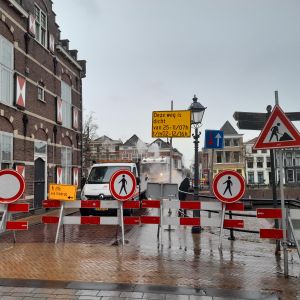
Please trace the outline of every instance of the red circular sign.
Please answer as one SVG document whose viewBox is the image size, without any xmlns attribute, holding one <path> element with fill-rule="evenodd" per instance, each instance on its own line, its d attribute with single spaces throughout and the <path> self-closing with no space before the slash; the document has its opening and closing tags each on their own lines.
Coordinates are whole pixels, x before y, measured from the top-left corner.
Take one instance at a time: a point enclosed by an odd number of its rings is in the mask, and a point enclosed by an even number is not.
<svg viewBox="0 0 300 300">
<path fill-rule="evenodd" d="M 136 183 L 136 179 L 133 173 L 127 170 L 118 170 L 111 177 L 109 185 L 110 191 L 113 197 L 120 201 L 126 201 L 132 198 L 132 197 L 135 193 L 137 184 Z"/>
<path fill-rule="evenodd" d="M 237 201 L 242 197 L 245 192 L 245 181 L 244 179 L 238 172 L 230 170 L 226 170 L 221 172 L 217 174 L 213 181 L 213 191 L 217 199 L 224 203 L 233 203 Z"/>
<path fill-rule="evenodd" d="M 23 194 L 25 190 L 25 182 L 22 176 L 17 172 L 14 170 L 6 169 L 0 171 L 0 203 L 8 204 L 17 201 Z"/>
</svg>

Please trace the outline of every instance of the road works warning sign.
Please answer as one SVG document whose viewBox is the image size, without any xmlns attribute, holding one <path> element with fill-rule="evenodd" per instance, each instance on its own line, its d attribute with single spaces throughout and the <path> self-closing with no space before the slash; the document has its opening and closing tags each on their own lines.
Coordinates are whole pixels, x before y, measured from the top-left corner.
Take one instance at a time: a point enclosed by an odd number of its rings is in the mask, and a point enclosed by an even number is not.
<svg viewBox="0 0 300 300">
<path fill-rule="evenodd" d="M 175 111 L 153 111 L 152 116 L 152 138 L 162 138 L 164 137 L 177 138 L 191 137 L 191 111 L 187 110 L 177 110 Z"/>
<path fill-rule="evenodd" d="M 77 186 L 75 185 L 54 184 L 53 184 L 50 184 L 49 187 L 49 194 L 48 198 L 51 200 L 71 201 L 76 200 L 76 192 Z"/>
</svg>

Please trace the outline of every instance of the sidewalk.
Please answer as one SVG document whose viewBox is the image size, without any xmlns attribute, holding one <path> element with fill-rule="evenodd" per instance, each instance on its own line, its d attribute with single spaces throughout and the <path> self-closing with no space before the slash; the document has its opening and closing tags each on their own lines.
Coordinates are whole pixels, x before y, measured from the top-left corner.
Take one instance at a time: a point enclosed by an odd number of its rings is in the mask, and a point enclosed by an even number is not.
<svg viewBox="0 0 300 300">
<path fill-rule="evenodd" d="M 211 288 L 201 289 L 197 289 L 186 287 L 160 286 L 135 284 L 96 283 L 76 282 L 58 282 L 30 280 L 0 280 L 0 299 L 12 300 L 31 299 L 39 299 L 48 300 L 52 299 L 89 300 L 110 300 L 119 299 L 124 300 L 128 299 L 175 300 L 242 300 L 246 299 L 261 300 L 274 300 L 281 299 L 274 293 L 266 293 L 228 290 Z M 15 286 L 12 286 L 14 282 Z"/>
</svg>

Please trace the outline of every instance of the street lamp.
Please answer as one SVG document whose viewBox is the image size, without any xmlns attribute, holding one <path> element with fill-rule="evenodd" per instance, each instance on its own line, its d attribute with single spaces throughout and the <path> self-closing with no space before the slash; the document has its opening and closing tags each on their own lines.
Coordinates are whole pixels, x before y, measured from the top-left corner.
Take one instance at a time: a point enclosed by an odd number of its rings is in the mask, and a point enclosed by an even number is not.
<svg viewBox="0 0 300 300">
<path fill-rule="evenodd" d="M 194 201 L 198 201 L 199 191 L 199 138 L 201 133 L 198 130 L 201 125 L 204 114 L 206 107 L 205 107 L 197 101 L 198 99 L 195 94 L 193 98 L 193 102 L 190 106 L 189 109 L 191 112 L 191 124 L 194 129 L 195 129 L 195 133 L 193 135 L 195 147 L 195 152 L 194 173 L 194 198 L 193 196 Z M 200 233 L 201 229 L 201 226 L 193 226 L 192 229 L 192 233 Z M 193 217 L 197 217 L 200 218 L 200 211 L 198 210 L 193 210 Z"/>
</svg>

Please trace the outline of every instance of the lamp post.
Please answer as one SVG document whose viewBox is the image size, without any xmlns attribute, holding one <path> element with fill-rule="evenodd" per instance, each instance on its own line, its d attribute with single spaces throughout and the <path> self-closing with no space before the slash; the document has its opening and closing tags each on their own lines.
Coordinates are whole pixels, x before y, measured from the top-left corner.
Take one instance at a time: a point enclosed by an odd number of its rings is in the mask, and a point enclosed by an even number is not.
<svg viewBox="0 0 300 300">
<path fill-rule="evenodd" d="M 198 99 L 195 94 L 193 98 L 193 102 L 190 106 L 189 109 L 191 112 L 191 124 L 194 129 L 195 129 L 195 133 L 192 135 L 194 139 L 195 151 L 194 174 L 194 193 L 193 197 L 194 201 L 198 201 L 199 191 L 199 138 L 201 134 L 201 132 L 199 132 L 199 128 L 201 125 L 204 114 L 206 107 L 205 107 L 197 101 Z M 193 226 L 192 229 L 192 233 L 200 233 L 201 231 L 201 226 Z M 200 218 L 200 210 L 193 210 L 193 217 L 197 217 Z"/>
</svg>

